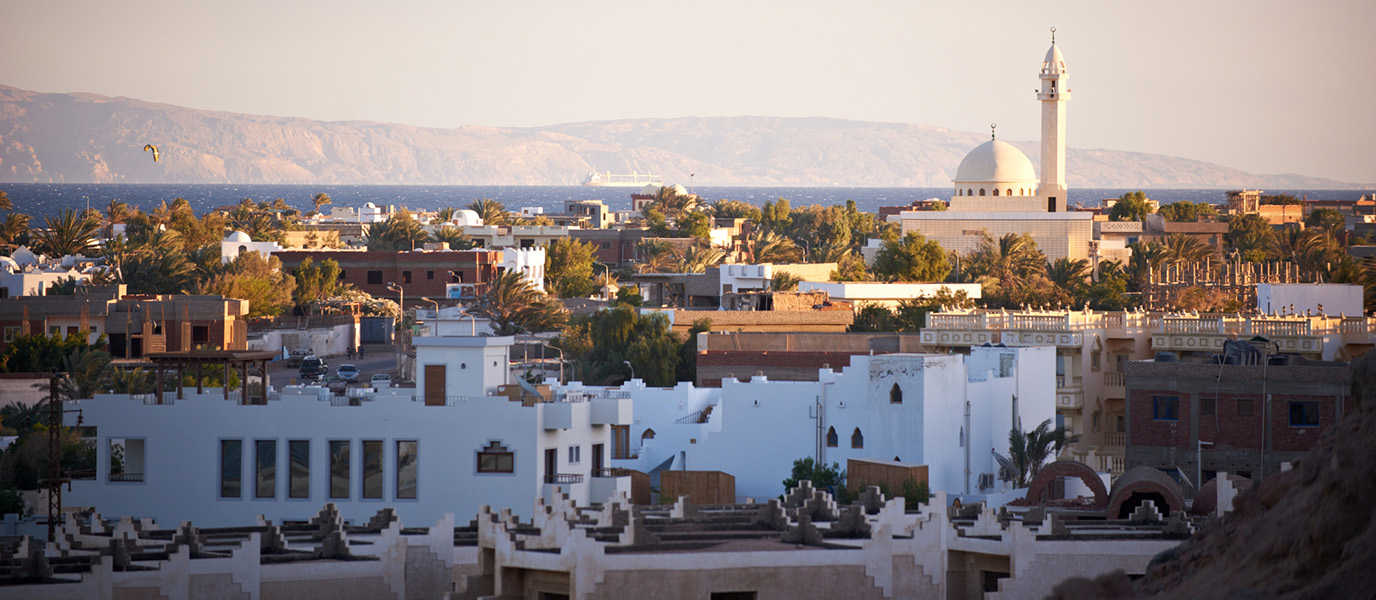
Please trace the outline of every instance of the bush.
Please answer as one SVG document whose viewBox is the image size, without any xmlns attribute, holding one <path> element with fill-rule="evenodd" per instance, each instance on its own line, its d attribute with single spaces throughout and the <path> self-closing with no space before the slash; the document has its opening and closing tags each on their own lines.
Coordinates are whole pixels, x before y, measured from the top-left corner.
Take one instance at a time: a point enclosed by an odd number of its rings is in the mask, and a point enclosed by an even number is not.
<svg viewBox="0 0 1376 600">
<path fill-rule="evenodd" d="M 17 514 L 22 518 L 30 517 L 32 513 L 31 509 L 27 506 L 21 491 L 15 487 L 0 489 L 0 515 Z"/>
</svg>

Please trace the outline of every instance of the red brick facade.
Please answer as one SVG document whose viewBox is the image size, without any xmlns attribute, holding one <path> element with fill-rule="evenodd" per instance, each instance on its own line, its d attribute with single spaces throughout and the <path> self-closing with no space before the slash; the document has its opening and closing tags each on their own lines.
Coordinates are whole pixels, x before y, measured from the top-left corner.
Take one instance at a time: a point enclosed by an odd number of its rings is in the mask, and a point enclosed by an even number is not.
<svg viewBox="0 0 1376 600">
<path fill-rule="evenodd" d="M 487 284 L 498 276 L 502 252 L 485 250 L 451 251 L 376 252 L 366 251 L 293 250 L 273 253 L 282 261 L 283 268 L 293 272 L 307 256 L 317 263 L 326 260 L 335 260 L 341 267 L 341 282 L 351 284 L 356 288 L 376 297 L 398 299 L 398 294 L 388 289 L 388 282 L 394 282 L 402 288 L 407 298 L 433 297 L 443 298 L 448 283 L 465 283 L 476 284 L 475 291 L 480 294 L 486 291 Z"/>
</svg>

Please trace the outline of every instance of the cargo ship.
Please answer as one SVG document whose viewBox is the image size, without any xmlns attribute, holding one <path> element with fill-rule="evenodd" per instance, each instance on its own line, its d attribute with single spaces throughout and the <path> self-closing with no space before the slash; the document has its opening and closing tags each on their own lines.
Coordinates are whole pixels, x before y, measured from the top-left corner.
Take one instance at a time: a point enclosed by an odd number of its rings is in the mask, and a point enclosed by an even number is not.
<svg viewBox="0 0 1376 600">
<path fill-rule="evenodd" d="M 648 185 L 663 185 L 662 176 L 647 173 L 643 174 L 634 172 L 630 174 L 613 174 L 609 171 L 605 173 L 592 172 L 588 174 L 582 185 L 589 186 L 628 187 L 640 187 Z"/>
</svg>

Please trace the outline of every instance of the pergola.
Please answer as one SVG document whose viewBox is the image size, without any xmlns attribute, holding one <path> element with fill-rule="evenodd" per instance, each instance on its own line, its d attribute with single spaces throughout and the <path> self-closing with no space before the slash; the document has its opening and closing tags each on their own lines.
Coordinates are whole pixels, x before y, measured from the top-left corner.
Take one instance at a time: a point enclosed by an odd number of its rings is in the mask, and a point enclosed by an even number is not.
<svg viewBox="0 0 1376 600">
<path fill-rule="evenodd" d="M 154 363 L 157 390 L 160 398 L 164 385 L 164 373 L 175 370 L 177 382 L 177 399 L 184 399 L 184 377 L 189 372 L 195 375 L 197 393 L 203 393 L 202 372 L 206 366 L 223 366 L 223 391 L 225 400 L 229 400 L 230 388 L 228 381 L 231 368 L 240 373 L 240 391 L 243 404 L 267 404 L 267 362 L 277 357 L 278 353 L 269 351 L 196 350 L 188 352 L 147 353 L 144 357 Z M 250 399 L 247 392 L 249 367 L 254 364 L 263 378 L 261 394 L 258 398 Z"/>
</svg>

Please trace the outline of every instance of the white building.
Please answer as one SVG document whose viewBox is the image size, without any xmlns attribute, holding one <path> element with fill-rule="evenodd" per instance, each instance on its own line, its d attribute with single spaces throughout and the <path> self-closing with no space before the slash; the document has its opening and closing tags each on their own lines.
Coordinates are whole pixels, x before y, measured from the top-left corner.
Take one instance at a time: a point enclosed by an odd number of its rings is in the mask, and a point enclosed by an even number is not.
<svg viewBox="0 0 1376 600">
<path fill-rule="evenodd" d="M 664 469 L 727 472 L 735 477 L 737 496 L 763 499 L 781 494 L 780 481 L 789 475 L 794 460 L 806 457 L 844 464 L 849 458 L 868 458 L 929 465 L 930 489 L 979 494 L 981 474 L 992 480 L 998 471 L 991 449 L 1007 456 L 1008 433 L 1016 417 L 1026 429 L 1055 416 L 1054 348 L 1047 347 L 1005 348 L 972 348 L 971 356 L 902 354 L 852 357 L 851 365 L 838 373 L 824 368 L 818 382 L 770 381 L 759 375 L 746 382 L 724 380 L 717 400 L 686 384 L 667 390 L 633 390 L 635 421 L 625 435 L 632 449 L 614 453 L 614 465 L 656 474 Z"/>
<path fill-rule="evenodd" d="M 482 506 L 528 506 L 538 498 L 553 499 L 558 489 L 581 503 L 597 502 L 630 489 L 629 477 L 603 477 L 612 425 L 630 424 L 631 401 L 623 395 L 607 392 L 566 395 L 549 402 L 523 402 L 492 394 L 509 382 L 506 355 L 513 341 L 509 337 L 417 338 L 417 388 L 389 389 L 358 398 L 333 396 L 322 387 L 291 387 L 264 405 L 244 405 L 215 388 L 177 401 L 173 392 L 159 405 L 153 396 L 104 395 L 77 403 L 85 422 L 98 428 L 98 472 L 95 480 L 75 480 L 63 503 L 72 506 L 89 506 L 102 513 L 154 517 L 165 523 L 190 519 L 208 526 L 252 522 L 258 514 L 274 521 L 311 517 L 325 501 L 336 503 L 344 519 L 365 520 L 384 507 L 393 507 L 403 517 L 422 521 L 475 512 Z"/>
<path fill-rule="evenodd" d="M 509 247 L 501 249 L 502 261 L 498 268 L 503 271 L 513 271 L 518 272 L 538 290 L 545 291 L 544 283 L 545 273 L 546 251 L 543 246 L 519 248 Z"/>
<path fill-rule="evenodd" d="M 952 295 L 963 291 L 970 300 L 982 298 L 982 285 L 977 283 L 965 284 L 933 283 L 839 282 L 801 281 L 799 285 L 799 291 L 804 292 L 818 290 L 827 292 L 830 299 L 854 302 L 858 305 L 869 304 L 892 308 L 902 301 L 934 297 L 940 290 L 945 289 Z"/>
<path fill-rule="evenodd" d="M 251 251 L 260 253 L 265 259 L 275 252 L 285 250 L 277 242 L 254 242 L 247 233 L 240 231 L 234 231 L 221 242 L 222 263 L 228 263 L 234 260 L 240 253 Z"/>
<path fill-rule="evenodd" d="M 83 271 L 72 268 L 49 267 L 32 265 L 23 267 L 9 257 L 0 257 L 0 298 L 27 296 L 47 296 L 47 290 L 57 283 L 74 277 L 81 285 L 90 281 L 92 274 L 90 269 Z"/>
</svg>

